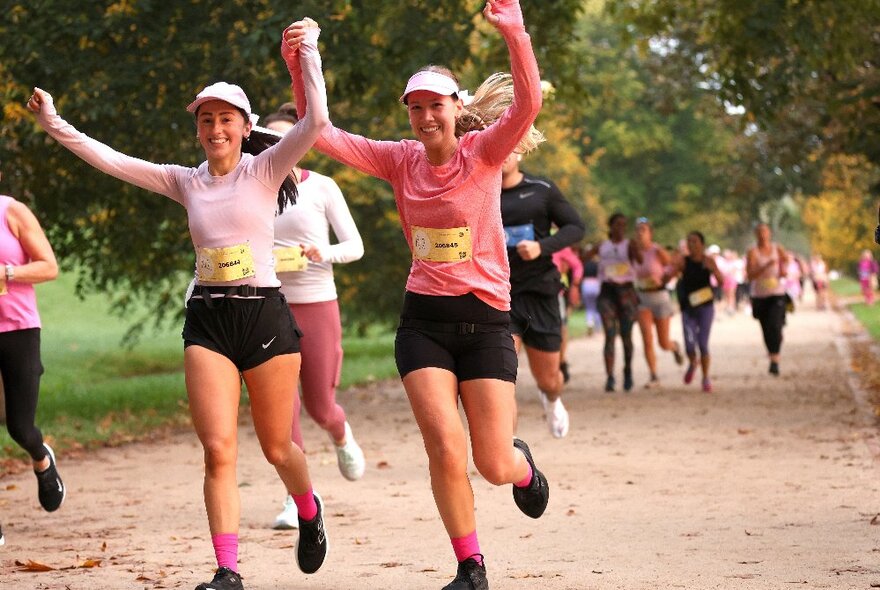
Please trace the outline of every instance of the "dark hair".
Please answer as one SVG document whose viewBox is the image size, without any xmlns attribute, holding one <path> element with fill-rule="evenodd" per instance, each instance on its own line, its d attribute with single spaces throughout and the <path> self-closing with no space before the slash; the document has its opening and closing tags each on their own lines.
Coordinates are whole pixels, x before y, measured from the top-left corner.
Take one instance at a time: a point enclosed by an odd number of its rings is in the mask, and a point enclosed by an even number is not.
<svg viewBox="0 0 880 590">
<path fill-rule="evenodd" d="M 279 107 L 276 112 L 270 113 L 263 118 L 263 122 L 264 126 L 268 126 L 270 123 L 279 122 L 285 122 L 295 124 L 299 121 L 295 103 L 291 102 L 286 102 Z"/>
<path fill-rule="evenodd" d="M 705 245 L 705 238 L 703 234 L 699 231 L 695 230 L 692 231 L 687 234 L 690 236 L 692 235 L 698 238 L 701 244 Z"/>
<path fill-rule="evenodd" d="M 255 156 L 276 144 L 281 139 L 277 135 L 266 133 L 253 127 L 250 136 L 244 138 L 242 142 L 242 153 L 247 153 Z M 277 206 L 277 213 L 281 214 L 288 204 L 292 205 L 296 203 L 297 195 L 296 179 L 292 170 L 285 178 L 278 190 Z M 248 113 L 243 109 L 236 107 L 246 122 L 250 120 Z M 197 118 L 200 105 L 196 110 L 195 115 Z"/>
<path fill-rule="evenodd" d="M 611 236 L 611 227 L 615 221 L 621 218 L 625 219 L 627 217 L 623 213 L 619 212 L 614 212 L 608 219 L 608 226 L 609 228 L 608 233 L 609 239 Z"/>
<path fill-rule="evenodd" d="M 609 217 L 608 221 L 608 225 L 609 227 L 614 224 L 614 222 L 621 218 L 626 218 L 626 216 L 621 212 L 615 212 Z"/>
</svg>

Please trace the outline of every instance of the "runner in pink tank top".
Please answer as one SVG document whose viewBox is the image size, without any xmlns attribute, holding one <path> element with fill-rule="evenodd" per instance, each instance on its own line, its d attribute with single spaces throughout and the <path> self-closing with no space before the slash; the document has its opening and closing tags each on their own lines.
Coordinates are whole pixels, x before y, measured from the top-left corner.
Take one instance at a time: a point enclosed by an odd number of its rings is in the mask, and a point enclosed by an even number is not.
<svg viewBox="0 0 880 590">
<path fill-rule="evenodd" d="M 49 512 L 57 510 L 65 499 L 66 489 L 58 473 L 53 450 L 44 442 L 43 435 L 35 423 L 41 376 L 43 372 L 40 347 L 41 323 L 33 284 L 55 279 L 58 269 L 54 253 L 36 217 L 27 206 L 11 197 L 0 195 L 0 370 L 5 400 L 6 424 L 10 437 L 30 455 L 38 485 L 38 498 L 43 509 Z"/>
<path fill-rule="evenodd" d="M 658 344 L 662 350 L 671 352 L 677 365 L 682 365 L 684 360 L 679 344 L 670 338 L 670 325 L 674 311 L 666 285 L 670 278 L 670 268 L 671 260 L 666 250 L 653 242 L 653 228 L 647 217 L 639 217 L 636 221 L 636 237 L 634 241 L 636 258 L 632 261 L 635 274 L 635 287 L 639 299 L 638 320 L 644 347 L 644 353 L 650 372 L 650 376 L 646 388 L 656 387 L 660 384 L 659 380 L 653 332 L 656 330 Z"/>
<path fill-rule="evenodd" d="M 784 326 L 786 322 L 786 313 L 787 301 L 782 279 L 786 276 L 787 254 L 781 246 L 773 242 L 770 228 L 766 223 L 759 223 L 755 229 L 757 245 L 748 251 L 746 269 L 747 277 L 751 283 L 751 300 L 753 317 L 759 320 L 770 363 L 768 371 L 771 375 L 778 376 L 780 371 L 779 365 Z"/>
<path fill-rule="evenodd" d="M 325 88 L 317 45 L 319 30 L 315 22 L 307 18 L 286 28 L 282 44 L 299 66 L 296 72 L 313 108 L 283 137 L 256 127 L 249 99 L 240 87 L 222 81 L 205 87 L 186 108 L 195 116 L 196 133 L 207 159 L 197 168 L 156 164 L 125 155 L 79 132 L 58 115 L 51 96 L 37 88 L 27 104 L 47 133 L 95 168 L 120 179 L 172 199 L 185 208 L 196 259 L 196 286 L 187 304 L 183 333 L 186 386 L 193 425 L 205 452 L 204 496 L 212 542 L 218 566 L 212 582 L 200 584 L 195 590 L 243 590 L 237 564 L 240 499 L 236 473 L 237 449 L 237 419 L 242 378 L 249 393 L 253 422 L 265 457 L 274 467 L 298 507 L 300 532 L 295 556 L 301 571 L 314 574 L 323 564 L 327 549 L 322 500 L 313 490 L 305 455 L 290 439 L 290 423 L 298 405 L 294 392 L 300 364 L 299 332 L 289 311 L 273 267 L 274 217 L 296 194 L 290 172 L 328 123 Z"/>
<path fill-rule="evenodd" d="M 446 68 L 428 67 L 412 75 L 402 96 L 416 140 L 376 141 L 330 126 L 316 143 L 316 149 L 358 170 L 391 183 L 403 231 L 413 255 L 395 347 L 396 362 L 427 450 L 433 495 L 458 561 L 457 575 L 447 590 L 484 589 L 488 584 L 476 533 L 473 492 L 467 474 L 467 439 L 458 409 L 459 399 L 468 418 L 474 463 L 488 483 L 513 485 L 513 496 L 519 508 L 534 519 L 543 514 L 549 494 L 546 478 L 535 467 L 527 444 L 513 437 L 516 408 L 514 389 L 517 361 L 509 326 L 510 292 L 509 269 L 500 209 L 501 164 L 518 145 L 525 151 L 538 144 L 532 126 L 541 105 L 540 76 L 518 0 L 489 0 L 483 15 L 502 35 L 510 52 L 512 92 L 507 78 L 494 75 L 474 95 L 486 98 L 479 111 L 476 102 L 466 107 L 455 76 Z M 308 113 L 303 94 L 293 74 L 297 107 Z M 288 59 L 294 73 L 298 63 Z"/>
</svg>

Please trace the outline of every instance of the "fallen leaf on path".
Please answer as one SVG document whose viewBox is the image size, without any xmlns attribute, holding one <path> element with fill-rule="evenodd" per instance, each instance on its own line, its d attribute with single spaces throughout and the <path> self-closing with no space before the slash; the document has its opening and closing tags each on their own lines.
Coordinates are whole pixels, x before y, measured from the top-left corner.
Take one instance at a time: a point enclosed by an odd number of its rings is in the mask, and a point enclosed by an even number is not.
<svg viewBox="0 0 880 590">
<path fill-rule="evenodd" d="M 15 565 L 19 567 L 20 571 L 41 572 L 54 571 L 56 568 L 31 560 L 28 560 L 26 563 L 16 560 Z"/>
<path fill-rule="evenodd" d="M 876 525 L 880 524 L 880 514 L 877 514 L 871 519 L 870 524 L 872 525 Z"/>
<path fill-rule="evenodd" d="M 390 468 L 390 464 L 386 461 L 382 461 L 378 462 L 376 466 L 379 469 L 386 469 Z"/>
<path fill-rule="evenodd" d="M 379 565 L 382 567 L 387 568 L 391 568 L 400 567 L 402 564 L 398 562 L 386 562 Z"/>
<path fill-rule="evenodd" d="M 737 433 L 741 435 L 745 435 L 749 434 L 753 432 L 753 430 L 749 429 L 741 428 L 737 428 Z"/>
</svg>

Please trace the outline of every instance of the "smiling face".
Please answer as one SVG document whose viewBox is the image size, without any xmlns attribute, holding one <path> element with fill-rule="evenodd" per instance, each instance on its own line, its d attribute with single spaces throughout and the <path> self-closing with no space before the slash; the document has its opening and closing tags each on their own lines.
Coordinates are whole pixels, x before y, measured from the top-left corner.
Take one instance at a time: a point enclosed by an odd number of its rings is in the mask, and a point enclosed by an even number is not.
<svg viewBox="0 0 880 590">
<path fill-rule="evenodd" d="M 201 104 L 196 115 L 197 135 L 209 162 L 223 160 L 240 156 L 242 141 L 251 132 L 251 124 L 238 108 L 224 101 L 218 100 L 211 100 Z"/>
<path fill-rule="evenodd" d="M 426 90 L 416 90 L 407 95 L 407 108 L 411 127 L 415 135 L 425 146 L 427 150 L 443 150 L 457 141 L 455 136 L 456 118 L 461 115 L 463 108 L 461 101 L 450 96 L 442 95 Z"/>
</svg>

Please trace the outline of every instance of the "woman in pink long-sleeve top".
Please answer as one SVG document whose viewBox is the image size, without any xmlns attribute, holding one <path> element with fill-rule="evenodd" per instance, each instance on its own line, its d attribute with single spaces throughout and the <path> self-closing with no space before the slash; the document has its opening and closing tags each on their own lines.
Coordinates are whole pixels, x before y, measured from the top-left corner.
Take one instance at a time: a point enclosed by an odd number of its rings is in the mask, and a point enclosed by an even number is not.
<svg viewBox="0 0 880 590">
<path fill-rule="evenodd" d="M 474 102 L 465 108 L 457 82 L 447 69 L 431 67 L 412 75 L 402 96 L 416 140 L 375 141 L 328 126 L 316 143 L 317 149 L 352 167 L 391 183 L 404 233 L 413 255 L 395 347 L 397 366 L 425 444 L 435 501 L 459 563 L 456 577 L 445 590 L 487 589 L 486 572 L 477 540 L 473 492 L 468 479 L 467 437 L 458 412 L 459 399 L 467 416 L 474 462 L 483 477 L 494 485 L 513 484 L 513 496 L 520 510 L 535 519 L 543 513 L 549 496 L 547 480 L 535 467 L 526 443 L 512 437 L 516 410 L 514 393 L 517 359 L 509 330 L 510 282 L 500 207 L 502 161 L 520 144 L 521 149 L 533 148 L 539 140 L 532 126 L 542 104 L 539 73 L 517 0 L 490 0 L 483 13 L 504 37 L 510 51 L 513 99 L 498 109 L 500 117 L 477 109 L 506 79 L 496 76 L 475 93 Z M 307 111 L 306 98 L 297 82 L 295 53 L 283 50 L 291 71 L 298 108 Z M 466 121 L 479 123 L 468 131 Z"/>
<path fill-rule="evenodd" d="M 295 385 L 300 365 L 299 334 L 280 289 L 272 255 L 275 213 L 296 193 L 289 181 L 290 172 L 328 123 L 325 89 L 317 47 L 318 27 L 307 18 L 287 28 L 287 43 L 300 59 L 299 79 L 315 108 L 288 133 L 268 149 L 269 137 L 253 127 L 251 105 L 244 91 L 236 85 L 220 82 L 207 86 L 186 109 L 195 115 L 197 134 L 207 160 L 196 168 L 155 164 L 125 155 L 77 131 L 57 114 L 51 96 L 37 88 L 27 104 L 43 128 L 62 145 L 99 170 L 137 186 L 167 196 L 185 207 L 196 258 L 196 288 L 188 301 L 183 331 L 186 386 L 194 427 L 204 449 L 205 465 L 204 495 L 212 541 L 218 565 L 213 581 L 199 585 L 196 590 L 242 590 L 237 564 L 240 499 L 236 480 L 237 424 L 241 377 L 247 385 L 255 429 L 265 456 L 274 467 L 299 507 L 300 530 L 296 562 L 305 573 L 314 573 L 323 563 L 327 548 L 321 499 L 313 492 L 304 453 L 290 441 L 290 427 L 295 405 Z"/>
</svg>

